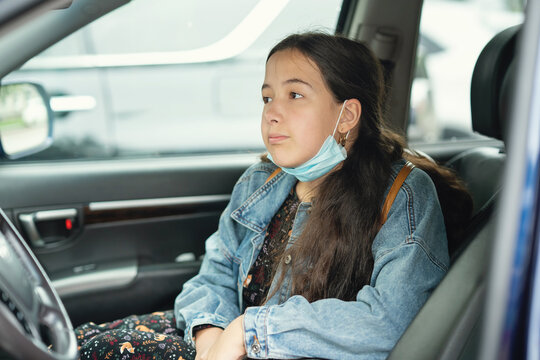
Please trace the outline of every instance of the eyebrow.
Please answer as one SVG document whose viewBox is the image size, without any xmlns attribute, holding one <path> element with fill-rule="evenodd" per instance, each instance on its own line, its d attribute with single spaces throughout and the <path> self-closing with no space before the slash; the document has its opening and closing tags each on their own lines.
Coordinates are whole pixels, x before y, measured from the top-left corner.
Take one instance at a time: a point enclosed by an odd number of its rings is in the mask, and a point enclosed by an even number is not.
<svg viewBox="0 0 540 360">
<path fill-rule="evenodd" d="M 313 88 L 313 86 L 309 83 L 303 80 L 296 78 L 291 78 L 293 79 L 289 79 L 283 82 L 283 84 L 289 84 L 298 83 L 303 84 L 310 87 L 311 88 Z M 265 82 L 262 86 L 261 90 L 263 90 L 270 87 L 271 86 L 266 83 Z"/>
</svg>

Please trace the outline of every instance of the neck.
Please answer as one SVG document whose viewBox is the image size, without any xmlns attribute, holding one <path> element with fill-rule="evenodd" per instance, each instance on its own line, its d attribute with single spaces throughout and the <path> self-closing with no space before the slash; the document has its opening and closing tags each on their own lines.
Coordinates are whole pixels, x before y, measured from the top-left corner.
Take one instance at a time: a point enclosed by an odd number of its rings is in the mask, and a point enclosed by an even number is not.
<svg viewBox="0 0 540 360">
<path fill-rule="evenodd" d="M 340 169 L 342 167 L 342 163 L 339 163 L 327 174 L 319 178 L 309 182 L 304 182 L 298 181 L 295 189 L 298 197 L 301 202 L 312 202 L 312 199 L 317 196 L 317 191 L 320 185 L 329 174 Z"/>
<path fill-rule="evenodd" d="M 312 202 L 312 199 L 316 197 L 317 193 L 317 188 L 323 182 L 324 176 L 315 180 L 308 182 L 303 182 L 299 181 L 296 185 L 296 192 L 298 197 L 301 202 Z"/>
</svg>

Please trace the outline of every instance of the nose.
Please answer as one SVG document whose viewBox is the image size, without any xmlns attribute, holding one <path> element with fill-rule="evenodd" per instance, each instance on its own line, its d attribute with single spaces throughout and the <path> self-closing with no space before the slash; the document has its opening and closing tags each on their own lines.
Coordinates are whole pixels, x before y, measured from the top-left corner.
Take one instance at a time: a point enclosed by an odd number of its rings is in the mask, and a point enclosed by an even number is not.
<svg viewBox="0 0 540 360">
<path fill-rule="evenodd" d="M 277 123 L 281 121 L 282 117 L 282 111 L 279 105 L 280 104 L 277 104 L 275 100 L 265 104 L 263 112 L 263 117 L 266 122 L 271 123 Z"/>
</svg>

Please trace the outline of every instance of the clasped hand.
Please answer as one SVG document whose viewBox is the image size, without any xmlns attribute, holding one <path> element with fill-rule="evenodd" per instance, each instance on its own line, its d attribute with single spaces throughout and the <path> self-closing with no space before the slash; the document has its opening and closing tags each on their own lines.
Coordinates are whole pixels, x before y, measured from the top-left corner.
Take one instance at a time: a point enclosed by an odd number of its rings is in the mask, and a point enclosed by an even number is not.
<svg viewBox="0 0 540 360">
<path fill-rule="evenodd" d="M 216 327 L 201 330 L 196 333 L 195 343 L 196 345 L 196 360 L 238 360 L 243 359 L 246 354 L 244 343 L 243 314 L 230 323 L 225 330 Z"/>
</svg>

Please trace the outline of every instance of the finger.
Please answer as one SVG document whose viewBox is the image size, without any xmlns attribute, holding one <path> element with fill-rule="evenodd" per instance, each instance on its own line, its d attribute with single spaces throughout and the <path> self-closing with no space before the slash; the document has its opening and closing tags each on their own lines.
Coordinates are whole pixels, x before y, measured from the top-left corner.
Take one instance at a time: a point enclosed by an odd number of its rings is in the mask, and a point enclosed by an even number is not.
<svg viewBox="0 0 540 360">
<path fill-rule="evenodd" d="M 205 350 L 199 354 L 196 355 L 200 357 L 195 359 L 196 360 L 208 360 L 208 357 L 209 349 L 207 349 Z"/>
</svg>

